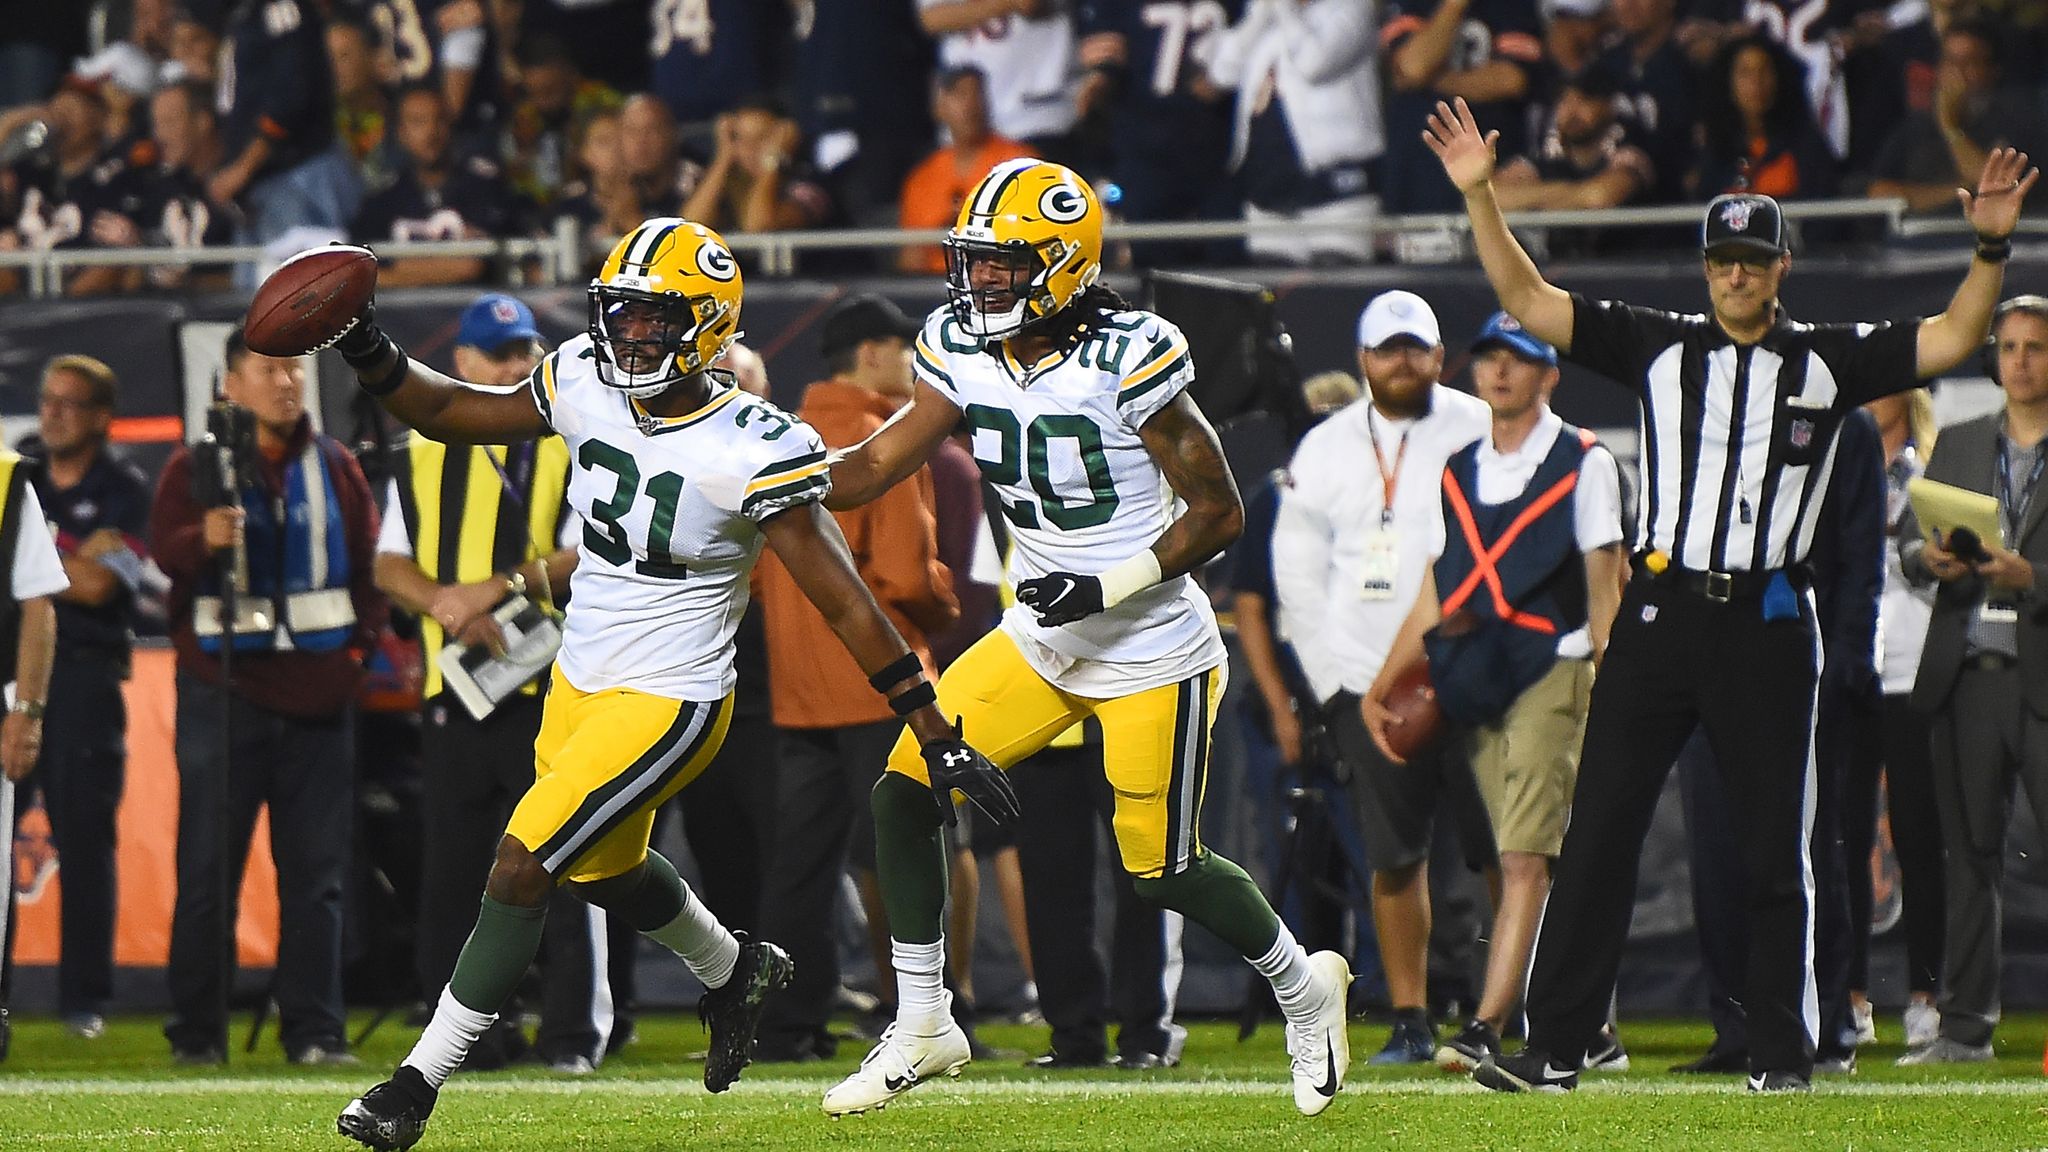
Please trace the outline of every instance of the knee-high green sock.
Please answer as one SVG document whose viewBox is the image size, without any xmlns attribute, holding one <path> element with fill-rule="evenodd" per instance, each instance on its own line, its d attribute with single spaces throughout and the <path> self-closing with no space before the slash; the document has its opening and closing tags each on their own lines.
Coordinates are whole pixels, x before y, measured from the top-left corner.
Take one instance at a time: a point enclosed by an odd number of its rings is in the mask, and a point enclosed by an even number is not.
<svg viewBox="0 0 2048 1152">
<path fill-rule="evenodd" d="M 708 989 L 723 986 L 731 976 L 740 954 L 737 938 L 719 922 L 682 879 L 670 861 L 651 849 L 642 865 L 622 875 L 601 880 L 571 884 L 571 891 L 582 899 L 611 913 L 644 935 L 677 954 Z"/>
<path fill-rule="evenodd" d="M 877 873 L 893 939 L 918 945 L 941 941 L 947 886 L 947 871 L 936 808 L 929 787 L 899 773 L 886 772 L 871 792 L 871 805 L 875 822 Z"/>
<path fill-rule="evenodd" d="M 1180 874 L 1133 879 L 1135 890 L 1143 897 L 1181 914 L 1212 932 L 1250 961 L 1255 961 L 1270 951 L 1285 927 L 1257 886 L 1239 866 L 1214 852 L 1205 852 Z"/>
<path fill-rule="evenodd" d="M 480 1035 L 497 1019 L 497 1011 L 512 994 L 538 952 L 545 919 L 545 907 L 526 908 L 505 904 L 485 895 L 476 926 L 460 953 L 448 987 L 443 991 L 432 1019 L 404 1063 L 416 1067 L 431 1086 L 439 1087 L 465 1057 Z"/>
</svg>

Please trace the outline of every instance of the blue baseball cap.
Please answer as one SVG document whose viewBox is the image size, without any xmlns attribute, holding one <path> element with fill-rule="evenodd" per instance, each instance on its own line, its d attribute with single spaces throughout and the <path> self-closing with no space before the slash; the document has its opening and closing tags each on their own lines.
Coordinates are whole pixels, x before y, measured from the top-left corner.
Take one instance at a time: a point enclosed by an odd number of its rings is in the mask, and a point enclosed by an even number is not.
<svg viewBox="0 0 2048 1152">
<path fill-rule="evenodd" d="M 1503 346 L 1523 359 L 1549 366 L 1556 366 L 1558 360 L 1555 348 L 1533 336 L 1509 313 L 1502 311 L 1493 314 L 1482 327 L 1470 348 L 1475 352 L 1491 346 Z"/>
<path fill-rule="evenodd" d="M 528 306 L 512 296 L 501 294 L 488 294 L 477 299 L 462 312 L 455 345 L 475 347 L 493 355 L 513 341 L 540 341 L 542 337 L 535 324 L 534 315 Z"/>
</svg>

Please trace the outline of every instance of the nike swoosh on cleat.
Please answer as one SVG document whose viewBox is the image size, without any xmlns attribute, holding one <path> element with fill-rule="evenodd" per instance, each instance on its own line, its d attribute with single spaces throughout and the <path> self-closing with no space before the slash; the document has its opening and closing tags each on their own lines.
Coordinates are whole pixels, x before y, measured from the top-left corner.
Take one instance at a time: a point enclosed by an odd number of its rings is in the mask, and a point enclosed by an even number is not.
<svg viewBox="0 0 2048 1152">
<path fill-rule="evenodd" d="M 1334 1046 L 1326 1050 L 1327 1068 L 1325 1081 L 1319 1085 L 1315 1086 L 1318 1093 L 1327 1098 L 1333 1098 L 1337 1089 L 1334 1053 Z M 1326 1034 L 1326 1045 L 1331 1042 Z"/>
<path fill-rule="evenodd" d="M 914 1075 L 904 1077 L 897 1077 L 891 1076 L 885 1078 L 885 1089 L 892 1094 L 900 1092 L 917 1083 L 919 1079 Z"/>
</svg>

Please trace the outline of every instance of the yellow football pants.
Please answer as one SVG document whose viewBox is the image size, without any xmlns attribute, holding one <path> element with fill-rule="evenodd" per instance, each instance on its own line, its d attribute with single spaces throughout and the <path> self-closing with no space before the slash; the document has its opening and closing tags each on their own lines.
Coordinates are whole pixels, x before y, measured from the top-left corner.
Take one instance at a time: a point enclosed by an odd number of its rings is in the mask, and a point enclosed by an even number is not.
<svg viewBox="0 0 2048 1152">
<path fill-rule="evenodd" d="M 947 669 L 937 685 L 938 705 L 948 719 L 960 718 L 963 738 L 1005 770 L 1048 746 L 1063 731 L 1092 715 L 1102 728 L 1104 769 L 1114 797 L 1113 826 L 1124 869 L 1136 877 L 1154 877 L 1182 872 L 1200 853 L 1200 810 L 1205 787 L 1210 730 L 1224 681 L 1219 669 L 1210 669 L 1180 681 L 1119 698 L 1095 699 L 1069 695 L 1032 670 L 1008 635 L 997 629 L 984 637 Z M 891 753 L 887 769 L 930 783 L 916 738 L 907 729 Z"/>
<path fill-rule="evenodd" d="M 713 702 L 679 701 L 623 688 L 586 693 L 569 684 L 557 667 L 553 674 L 535 747 L 536 781 L 516 806 L 506 831 L 534 854 L 557 881 L 589 882 L 619 875 L 639 865 L 646 858 L 655 810 L 703 771 L 717 753 L 726 734 L 732 711 L 732 695 Z"/>
</svg>

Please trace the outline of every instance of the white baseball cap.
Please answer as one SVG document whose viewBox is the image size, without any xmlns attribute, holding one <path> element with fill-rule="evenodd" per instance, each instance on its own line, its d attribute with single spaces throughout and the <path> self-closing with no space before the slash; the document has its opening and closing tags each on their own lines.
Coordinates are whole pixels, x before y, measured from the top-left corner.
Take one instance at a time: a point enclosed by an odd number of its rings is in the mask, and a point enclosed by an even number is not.
<svg viewBox="0 0 2048 1152">
<path fill-rule="evenodd" d="M 1416 294 L 1403 290 L 1384 292 L 1371 300 L 1361 314 L 1358 329 L 1358 344 L 1364 348 L 1376 348 L 1397 336 L 1409 336 L 1431 347 L 1440 346 L 1441 338 L 1437 318 L 1428 303 Z"/>
</svg>

